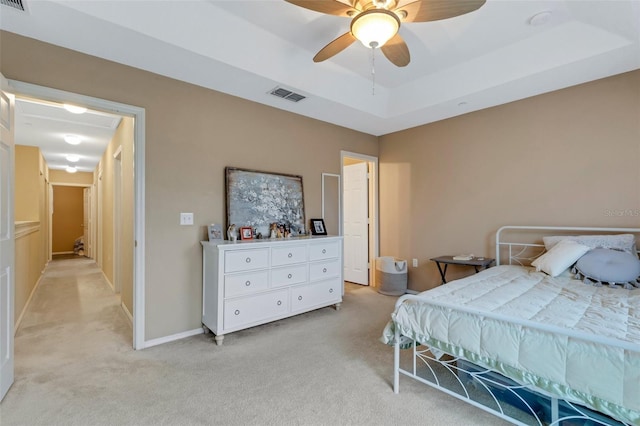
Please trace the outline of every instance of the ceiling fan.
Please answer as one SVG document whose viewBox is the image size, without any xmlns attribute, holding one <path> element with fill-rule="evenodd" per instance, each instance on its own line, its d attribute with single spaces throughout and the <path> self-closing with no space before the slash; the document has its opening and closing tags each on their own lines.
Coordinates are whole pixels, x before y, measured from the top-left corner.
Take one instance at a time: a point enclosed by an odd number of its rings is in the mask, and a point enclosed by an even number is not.
<svg viewBox="0 0 640 426">
<path fill-rule="evenodd" d="M 337 38 L 328 44 L 315 55 L 314 62 L 320 62 L 330 58 L 348 47 L 357 40 L 361 41 L 366 47 L 381 49 L 386 58 L 398 67 L 405 67 L 410 61 L 410 55 L 407 45 L 398 32 L 402 22 L 423 22 L 440 20 L 458 16 L 477 10 L 484 4 L 487 0 L 421 0 L 405 2 L 397 0 L 348 0 L 349 4 L 336 0 L 284 0 L 290 3 L 311 10 L 332 15 L 352 18 L 350 31 Z"/>
</svg>

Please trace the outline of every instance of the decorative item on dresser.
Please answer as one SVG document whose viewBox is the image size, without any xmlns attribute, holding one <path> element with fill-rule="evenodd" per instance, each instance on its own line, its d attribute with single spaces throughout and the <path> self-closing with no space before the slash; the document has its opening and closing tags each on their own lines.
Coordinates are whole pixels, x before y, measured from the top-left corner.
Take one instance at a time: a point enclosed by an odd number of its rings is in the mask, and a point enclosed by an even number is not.
<svg viewBox="0 0 640 426">
<path fill-rule="evenodd" d="M 219 224 L 212 224 L 208 226 L 208 235 L 209 241 L 223 240 L 224 239 L 222 233 L 222 226 Z"/>
<path fill-rule="evenodd" d="M 313 235 L 327 235 L 325 224 L 323 219 L 310 219 L 310 228 Z"/>
<path fill-rule="evenodd" d="M 242 241 L 238 243 L 222 242 L 202 242 L 203 250 L 203 304 L 202 321 L 204 330 L 214 332 L 216 344 L 221 345 L 225 334 L 259 325 L 331 305 L 340 308 L 343 292 L 342 263 L 342 237 L 329 236 L 319 237 L 311 238 L 269 239 Z"/>
<path fill-rule="evenodd" d="M 287 225 L 292 236 L 303 235 L 305 228 L 304 195 L 303 191 L 302 176 L 275 173 L 241 169 L 227 166 L 225 170 L 226 182 L 226 201 L 227 224 L 237 223 L 254 228 L 257 232 L 270 236 L 270 225 L 274 222 L 281 226 Z"/>
</svg>

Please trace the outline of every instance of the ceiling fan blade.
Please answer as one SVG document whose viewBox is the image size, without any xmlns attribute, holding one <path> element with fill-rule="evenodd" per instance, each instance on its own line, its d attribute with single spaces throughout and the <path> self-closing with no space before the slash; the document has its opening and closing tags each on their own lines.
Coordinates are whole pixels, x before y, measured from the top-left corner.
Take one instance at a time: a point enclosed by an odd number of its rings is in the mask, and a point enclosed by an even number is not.
<svg viewBox="0 0 640 426">
<path fill-rule="evenodd" d="M 402 21 L 405 22 L 422 22 L 442 20 L 462 15 L 476 10 L 485 4 L 486 0 L 418 0 L 400 7 L 395 10 L 401 17 L 405 12 L 406 16 Z"/>
<path fill-rule="evenodd" d="M 351 45 L 357 39 L 349 32 L 337 38 L 328 44 L 315 55 L 313 59 L 314 62 L 321 62 L 335 55 Z"/>
<path fill-rule="evenodd" d="M 403 67 L 409 64 L 410 60 L 410 55 L 408 47 L 405 42 L 399 34 L 396 34 L 395 36 L 381 47 L 381 49 L 386 58 L 395 65 L 399 67 Z"/>
<path fill-rule="evenodd" d="M 285 0 L 285 1 L 298 6 L 311 10 L 322 13 L 339 16 L 348 17 L 355 15 L 359 11 L 350 6 L 335 0 Z"/>
</svg>

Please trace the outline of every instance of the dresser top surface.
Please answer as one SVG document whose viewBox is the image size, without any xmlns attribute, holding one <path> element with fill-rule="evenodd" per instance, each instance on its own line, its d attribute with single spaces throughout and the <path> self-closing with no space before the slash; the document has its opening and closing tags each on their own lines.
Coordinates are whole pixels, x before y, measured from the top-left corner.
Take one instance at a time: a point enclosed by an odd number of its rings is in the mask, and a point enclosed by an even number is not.
<svg viewBox="0 0 640 426">
<path fill-rule="evenodd" d="M 342 240 L 342 236 L 321 236 L 309 236 L 274 239 L 260 239 L 244 240 L 230 241 L 226 240 L 210 241 L 200 241 L 203 246 L 217 247 L 220 249 L 224 249 L 242 246 L 242 248 L 248 248 L 258 246 L 273 244 L 301 244 L 307 242 L 313 242 L 338 240 Z"/>
</svg>

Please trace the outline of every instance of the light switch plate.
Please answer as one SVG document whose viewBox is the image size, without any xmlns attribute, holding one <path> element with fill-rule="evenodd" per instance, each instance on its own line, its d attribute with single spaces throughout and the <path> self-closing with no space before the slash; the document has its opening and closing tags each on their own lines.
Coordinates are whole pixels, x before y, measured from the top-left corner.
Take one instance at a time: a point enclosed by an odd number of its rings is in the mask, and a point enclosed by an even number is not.
<svg viewBox="0 0 640 426">
<path fill-rule="evenodd" d="M 193 213 L 180 213 L 180 225 L 192 225 L 194 224 L 194 220 Z"/>
<path fill-rule="evenodd" d="M 412 264 L 414 268 L 417 267 L 418 267 L 418 259 L 416 258 L 414 258 Z"/>
</svg>

